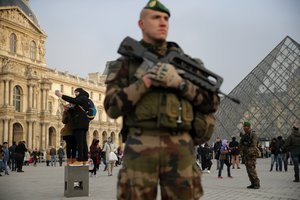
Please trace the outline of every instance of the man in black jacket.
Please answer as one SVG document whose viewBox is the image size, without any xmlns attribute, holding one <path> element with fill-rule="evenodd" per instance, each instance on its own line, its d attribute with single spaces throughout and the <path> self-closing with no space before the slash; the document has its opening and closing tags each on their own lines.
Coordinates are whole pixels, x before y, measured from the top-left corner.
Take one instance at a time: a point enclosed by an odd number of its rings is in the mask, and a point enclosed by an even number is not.
<svg viewBox="0 0 300 200">
<path fill-rule="evenodd" d="M 76 88 L 74 92 L 76 97 L 74 98 L 66 95 L 62 95 L 59 90 L 55 90 L 55 95 L 62 98 L 64 100 L 75 105 L 73 109 L 71 110 L 70 110 L 72 118 L 71 119 L 71 125 L 73 133 L 76 139 L 78 149 L 78 153 L 77 162 L 72 163 L 75 165 L 82 164 L 86 164 L 88 160 L 88 148 L 86 139 L 86 135 L 89 127 L 89 123 L 90 121 L 87 116 L 86 111 L 88 111 L 89 105 L 88 106 L 89 95 L 86 91 L 81 88 Z"/>
<path fill-rule="evenodd" d="M 300 136 L 299 127 L 297 126 L 293 126 L 292 132 L 291 134 L 286 140 L 285 144 L 283 145 L 283 149 L 285 149 L 287 148 L 290 153 L 291 151 L 291 155 L 294 165 L 294 175 L 295 179 L 294 182 L 298 182 L 300 181 L 299 176 L 299 169 L 300 151 Z"/>
<path fill-rule="evenodd" d="M 240 153 L 239 146 L 239 142 L 236 141 L 236 137 L 232 137 L 232 141 L 229 143 L 229 147 L 231 150 L 231 159 L 232 169 L 235 169 L 235 164 L 237 167 L 237 169 L 240 169 L 239 164 L 240 161 L 239 160 Z"/>
<path fill-rule="evenodd" d="M 27 148 L 25 144 L 25 141 L 20 141 L 16 147 L 15 150 L 16 160 L 17 172 L 25 172 L 22 170 L 23 164 L 25 153 L 27 150 Z"/>
</svg>

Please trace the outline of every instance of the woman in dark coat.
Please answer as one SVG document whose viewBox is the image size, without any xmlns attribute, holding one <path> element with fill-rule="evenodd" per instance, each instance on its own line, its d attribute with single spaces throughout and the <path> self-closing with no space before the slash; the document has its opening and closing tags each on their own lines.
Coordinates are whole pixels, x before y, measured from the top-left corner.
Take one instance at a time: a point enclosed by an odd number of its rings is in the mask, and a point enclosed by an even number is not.
<svg viewBox="0 0 300 200">
<path fill-rule="evenodd" d="M 86 111 L 88 111 L 89 107 L 88 103 L 89 99 L 89 95 L 86 91 L 81 88 L 76 88 L 74 92 L 76 97 L 74 98 L 66 95 L 62 95 L 57 89 L 55 92 L 56 96 L 60 97 L 64 100 L 75 105 L 72 114 L 71 125 L 73 134 L 75 137 L 77 145 L 78 150 L 78 154 L 77 161 L 79 162 L 75 162 L 72 164 L 86 164 L 88 160 L 88 149 L 86 137 L 87 132 L 89 127 L 89 123 L 90 121 L 87 115 Z"/>
</svg>

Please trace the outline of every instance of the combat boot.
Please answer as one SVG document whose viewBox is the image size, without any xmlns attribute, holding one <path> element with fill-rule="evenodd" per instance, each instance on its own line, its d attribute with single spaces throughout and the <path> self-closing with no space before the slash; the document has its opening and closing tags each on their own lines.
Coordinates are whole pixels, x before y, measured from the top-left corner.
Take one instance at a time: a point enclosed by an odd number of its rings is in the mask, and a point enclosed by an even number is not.
<svg viewBox="0 0 300 200">
<path fill-rule="evenodd" d="M 254 185 L 253 189 L 259 189 L 260 187 L 260 185 Z"/>
<path fill-rule="evenodd" d="M 253 189 L 254 187 L 254 185 L 252 184 L 246 187 L 249 189 Z"/>
</svg>

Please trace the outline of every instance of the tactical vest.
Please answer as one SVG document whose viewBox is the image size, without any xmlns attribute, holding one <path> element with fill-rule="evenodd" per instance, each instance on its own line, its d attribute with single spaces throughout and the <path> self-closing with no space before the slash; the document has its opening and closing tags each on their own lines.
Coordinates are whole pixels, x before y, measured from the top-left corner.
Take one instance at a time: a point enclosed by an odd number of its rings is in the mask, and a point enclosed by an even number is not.
<svg viewBox="0 0 300 200">
<path fill-rule="evenodd" d="M 194 117 L 193 114 L 193 107 L 190 102 L 180 96 L 179 92 L 177 91 L 160 87 L 151 87 L 149 91 L 145 94 L 142 97 L 131 112 L 127 114 L 125 122 L 128 127 L 133 127 L 149 129 L 155 129 L 164 128 L 172 130 L 181 131 L 189 131 L 191 128 L 191 123 Z M 138 80 L 135 75 L 138 68 L 142 65 L 142 61 L 134 59 L 128 59 L 128 70 L 129 84 L 133 83 Z"/>
</svg>

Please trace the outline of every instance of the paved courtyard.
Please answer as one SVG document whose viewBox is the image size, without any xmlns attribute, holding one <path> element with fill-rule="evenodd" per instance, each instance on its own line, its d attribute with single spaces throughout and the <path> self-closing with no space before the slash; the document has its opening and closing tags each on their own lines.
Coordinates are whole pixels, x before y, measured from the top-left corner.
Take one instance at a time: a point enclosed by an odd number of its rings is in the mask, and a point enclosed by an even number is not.
<svg viewBox="0 0 300 200">
<path fill-rule="evenodd" d="M 9 172 L 10 176 L 4 176 L 0 177 L 0 200 L 58 200 L 62 199 L 75 200 L 111 200 L 116 199 L 116 186 L 117 174 L 120 167 L 115 168 L 113 176 L 107 176 L 107 172 L 103 172 L 103 165 L 101 166 L 96 177 L 89 177 L 89 197 L 76 197 L 68 198 L 64 197 L 64 167 L 46 167 L 44 163 L 39 163 L 37 167 L 29 166 L 24 167 L 24 173 Z M 277 172 L 275 171 L 269 172 L 269 167 L 270 159 L 258 159 L 258 174 L 261 181 L 261 188 L 257 190 L 246 189 L 249 183 L 244 164 L 240 169 L 232 169 L 233 180 L 226 177 L 226 169 L 222 174 L 225 179 L 218 179 L 215 161 L 212 167 L 211 174 L 202 174 L 202 182 L 204 189 L 204 195 L 200 200 L 215 200 L 219 199 L 236 200 L 262 200 L 266 199 L 279 200 L 300 200 L 300 183 L 296 183 L 292 182 L 293 178 L 293 166 L 288 165 L 288 172 Z"/>
</svg>

